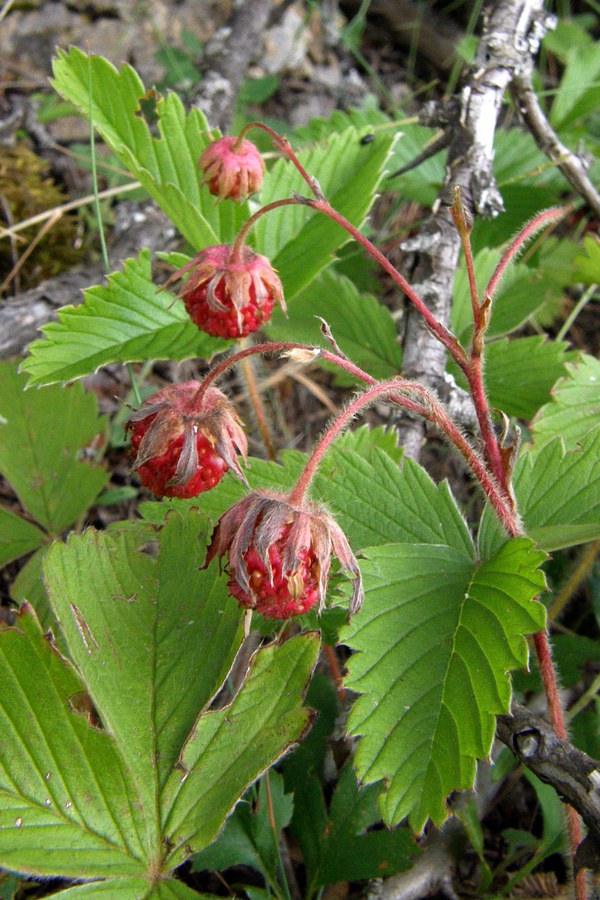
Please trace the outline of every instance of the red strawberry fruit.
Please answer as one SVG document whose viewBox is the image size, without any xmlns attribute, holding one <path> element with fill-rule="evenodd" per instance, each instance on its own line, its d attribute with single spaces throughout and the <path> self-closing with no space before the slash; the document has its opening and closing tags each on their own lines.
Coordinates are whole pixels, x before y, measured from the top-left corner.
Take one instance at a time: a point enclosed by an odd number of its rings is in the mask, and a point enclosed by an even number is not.
<svg viewBox="0 0 600 900">
<path fill-rule="evenodd" d="M 245 245 L 238 247 L 222 244 L 207 247 L 175 274 L 170 281 L 187 271 L 191 272 L 180 293 L 192 321 L 203 331 L 211 335 L 226 338 L 241 338 L 258 330 L 270 318 L 275 301 L 285 309 L 281 284 L 267 258 L 255 252 Z"/>
<path fill-rule="evenodd" d="M 149 397 L 139 409 L 131 415 L 127 427 L 131 434 L 130 443 L 134 466 L 143 485 L 158 496 L 189 498 L 215 486 L 229 468 L 245 483 L 237 458 L 237 451 L 246 459 L 247 442 L 239 420 L 226 396 L 214 387 L 203 388 L 200 382 L 190 381 L 166 387 Z"/>
<path fill-rule="evenodd" d="M 229 508 L 218 520 L 207 554 L 205 565 L 216 555 L 226 555 L 230 577 L 228 584 L 230 592 L 242 608 L 250 608 L 272 618 L 285 619 L 305 612 L 317 604 L 319 612 L 324 604 L 331 557 L 334 552 L 342 566 L 353 575 L 353 587 L 349 610 L 351 614 L 359 608 L 363 593 L 358 565 L 344 534 L 332 517 L 321 506 L 304 501 L 299 504 L 291 504 L 285 495 L 266 491 L 253 491 Z"/>
<path fill-rule="evenodd" d="M 211 193 L 222 199 L 229 198 L 235 200 L 245 199 L 248 195 L 257 191 L 261 184 L 265 165 L 258 150 L 250 141 L 230 136 L 224 136 L 210 143 L 199 158 L 199 165 L 203 174 L 202 183 L 207 184 Z"/>
</svg>

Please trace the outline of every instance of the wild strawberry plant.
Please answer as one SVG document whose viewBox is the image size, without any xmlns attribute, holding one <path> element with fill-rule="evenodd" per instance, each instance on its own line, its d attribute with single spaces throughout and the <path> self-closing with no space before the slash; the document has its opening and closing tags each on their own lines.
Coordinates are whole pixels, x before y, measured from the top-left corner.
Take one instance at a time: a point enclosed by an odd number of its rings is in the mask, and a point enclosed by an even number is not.
<svg viewBox="0 0 600 900">
<path fill-rule="evenodd" d="M 238 136 L 217 136 L 198 109 L 187 113 L 174 93 L 156 101 L 156 135 L 139 107 L 146 91 L 133 70 L 72 50 L 56 59 L 55 88 L 85 113 L 116 156 L 172 219 L 194 253 L 165 255 L 175 274 L 159 288 L 145 249 L 48 326 L 21 367 L 35 386 L 78 379 L 109 363 L 207 359 L 205 378 L 164 387 L 131 412 L 128 424 L 133 466 L 144 486 L 161 499 L 140 505 L 140 518 L 54 541 L 45 555 L 44 576 L 54 632 L 42 635 L 32 603 L 26 601 L 0 632 L 0 865 L 13 871 L 84 880 L 62 894 L 131 897 L 195 896 L 173 873 L 185 860 L 205 869 L 245 862 L 262 872 L 269 891 L 287 895 L 277 847 L 278 830 L 290 824 L 305 859 L 308 897 L 331 881 L 380 875 L 410 867 L 415 833 L 447 819 L 449 794 L 473 786 L 477 761 L 490 755 L 497 715 L 511 709 L 511 672 L 529 664 L 528 635 L 533 637 L 553 726 L 565 734 L 548 642 L 542 564 L 549 552 L 600 538 L 599 420 L 576 388 L 583 384 L 593 392 L 597 363 L 537 337 L 507 338 L 524 320 L 502 293 L 499 282 L 527 240 L 563 215 L 557 207 L 538 214 L 495 257 L 474 249 L 459 195 L 451 208 L 465 254 L 452 331 L 433 316 L 416 291 L 364 234 L 366 216 L 395 151 L 391 129 L 365 144 L 351 125 L 299 150 L 269 128 L 252 122 Z M 356 394 L 318 440 L 311 454 L 282 450 L 280 463 L 249 458 L 238 411 L 215 382 L 244 359 L 262 354 L 326 365 L 355 387 Z M 449 366 L 469 391 L 477 423 L 468 435 L 432 391 L 403 377 L 394 323 L 389 311 L 331 266 L 332 256 L 351 237 L 390 275 L 448 352 Z M 480 521 L 468 523 L 447 482 L 436 484 L 419 464 L 402 458 L 391 431 L 348 427 L 362 411 L 383 403 L 426 419 L 461 456 L 485 503 Z M 320 630 L 327 645 L 341 643 L 351 651 L 343 684 L 356 695 L 346 726 L 357 746 L 328 809 L 319 780 L 336 700 L 318 675 L 303 699 L 319 653 Z M 536 419 L 524 448 L 499 438 L 490 403 L 513 415 Z M 23 553 L 68 528 L 81 511 L 78 505 L 52 525 L 41 515 L 42 538 L 28 521 L 19 525 Z M 286 625 L 243 666 L 239 656 L 251 610 L 262 615 L 263 634 Z M 32 499 L 15 466 L 16 443 L 10 438 L 0 464 L 29 513 Z M 268 169 L 248 138 L 253 127 L 265 131 L 279 157 Z M 285 789 L 277 772 L 256 781 L 304 738 L 299 750 L 284 763 Z M 328 322 L 305 342 L 308 312 Z M 253 793 L 267 805 L 268 816 L 248 806 Z M 362 833 L 380 817 L 391 830 Z M 9 433 L 13 401 L 0 407 Z M 312 734 L 310 706 L 322 712 Z M 168 289 L 175 278 L 182 281 L 179 298 Z M 533 382 L 525 385 L 519 365 L 528 367 Z M 578 842 L 577 822 L 571 819 L 571 845 Z M 558 417 L 566 441 L 551 433 Z M 543 305 L 529 297 L 528 315 Z M 74 389 L 43 388 L 74 397 Z M 251 343 L 260 328 L 267 340 Z M 564 376 L 552 399 L 549 388 Z"/>
</svg>

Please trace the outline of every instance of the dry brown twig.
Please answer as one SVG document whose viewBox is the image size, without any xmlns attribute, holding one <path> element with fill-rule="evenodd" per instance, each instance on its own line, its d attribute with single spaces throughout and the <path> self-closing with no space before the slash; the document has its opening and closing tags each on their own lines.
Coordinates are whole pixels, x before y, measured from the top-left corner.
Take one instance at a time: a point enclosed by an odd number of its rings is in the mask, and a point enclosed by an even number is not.
<svg viewBox="0 0 600 900">
<path fill-rule="evenodd" d="M 533 772 L 543 781 L 553 787 L 562 799 L 576 809 L 588 828 L 588 835 L 579 847 L 574 862 L 576 869 L 581 867 L 596 868 L 600 865 L 600 764 L 567 741 L 561 741 L 547 721 L 519 704 L 514 702 L 510 715 L 498 716 L 497 736 Z"/>
<path fill-rule="evenodd" d="M 515 73 L 510 88 L 517 109 L 541 151 L 557 166 L 574 189 L 586 202 L 594 212 L 596 216 L 600 216 L 600 195 L 588 175 L 586 161 L 574 151 L 568 149 L 559 139 L 542 110 L 534 90 L 531 79 L 531 67 Z"/>
</svg>

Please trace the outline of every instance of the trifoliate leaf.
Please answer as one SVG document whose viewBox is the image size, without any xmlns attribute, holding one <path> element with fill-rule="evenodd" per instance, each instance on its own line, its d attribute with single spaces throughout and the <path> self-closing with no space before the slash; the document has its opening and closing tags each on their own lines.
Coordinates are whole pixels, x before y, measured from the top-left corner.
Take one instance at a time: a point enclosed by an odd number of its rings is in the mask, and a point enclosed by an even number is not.
<svg viewBox="0 0 600 900">
<path fill-rule="evenodd" d="M 30 374 L 30 385 L 73 379 L 92 373 L 101 366 L 116 362 L 137 362 L 158 359 L 182 360 L 193 356 L 207 358 L 227 346 L 227 342 L 207 335 L 192 323 L 181 301 L 172 294 L 155 286 L 152 281 L 150 254 L 142 250 L 138 258 L 124 261 L 123 271 L 112 273 L 107 284 L 91 287 L 84 291 L 84 301 L 80 306 L 65 306 L 58 312 L 58 321 L 48 323 L 43 329 L 44 337 L 33 342 L 29 348 L 30 355 L 20 367 Z"/>
<path fill-rule="evenodd" d="M 365 605 L 341 634 L 341 640 L 357 652 L 348 662 L 347 687 L 361 694 L 350 713 L 348 730 L 359 739 L 355 760 L 358 777 L 365 784 L 385 779 L 386 787 L 379 804 L 385 821 L 392 826 L 407 817 L 412 828 L 420 832 L 428 818 L 439 824 L 448 816 L 444 800 L 451 791 L 472 786 L 476 759 L 488 756 L 494 735 L 496 714 L 509 710 L 511 691 L 508 670 L 526 664 L 528 652 L 524 635 L 544 627 L 545 610 L 532 599 L 544 586 L 544 576 L 537 568 L 545 556 L 526 539 L 513 539 L 489 560 L 479 566 L 448 546 L 400 544 L 376 547 L 364 552 L 368 560 L 360 565 L 365 585 Z"/>
<path fill-rule="evenodd" d="M 112 533 L 89 531 L 53 546 L 45 563 L 49 595 L 79 674 L 57 652 L 47 635 L 44 639 L 29 607 L 25 605 L 13 626 L 0 625 L 0 866 L 39 875 L 106 879 L 96 886 L 100 894 L 116 896 L 124 876 L 146 876 L 146 897 L 179 896 L 167 876 L 186 858 L 212 841 L 247 787 L 300 739 L 311 719 L 300 703 L 320 646 L 316 634 L 306 634 L 258 652 L 230 705 L 214 709 L 211 703 L 228 672 L 243 635 L 240 610 L 227 594 L 226 579 L 214 564 L 208 571 L 197 567 L 205 552 L 207 524 L 201 513 L 190 511 L 186 515 L 170 514 L 160 530 L 147 525 Z M 171 893 L 158 887 L 165 880 Z"/>
</svg>

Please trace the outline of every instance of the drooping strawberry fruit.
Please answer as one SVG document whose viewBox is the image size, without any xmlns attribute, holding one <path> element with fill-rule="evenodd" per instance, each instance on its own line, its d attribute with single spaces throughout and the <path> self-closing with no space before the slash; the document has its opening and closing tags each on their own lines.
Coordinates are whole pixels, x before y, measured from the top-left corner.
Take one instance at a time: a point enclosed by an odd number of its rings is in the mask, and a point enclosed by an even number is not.
<svg viewBox="0 0 600 900">
<path fill-rule="evenodd" d="M 158 496 L 189 498 L 215 486 L 228 469 L 246 483 L 237 458 L 239 452 L 245 460 L 248 445 L 240 421 L 226 396 L 216 388 L 209 386 L 200 392 L 201 384 L 195 380 L 166 387 L 149 397 L 140 408 L 131 415 L 127 425 L 130 435 L 131 454 L 141 483 Z"/>
<path fill-rule="evenodd" d="M 358 609 L 362 601 L 362 585 L 357 563 L 344 534 L 332 517 L 321 507 L 313 503 L 291 504 L 284 494 L 255 490 L 230 507 L 218 520 L 207 554 L 205 565 L 216 555 L 226 555 L 230 578 L 227 586 L 242 608 L 250 608 L 272 618 L 285 619 L 304 613 L 316 604 L 319 611 L 323 608 L 332 553 L 336 555 L 342 567 L 353 575 L 353 588 L 349 609 L 350 615 Z"/>
<path fill-rule="evenodd" d="M 275 300 L 285 309 L 282 287 L 278 277 L 266 257 L 256 253 L 245 245 L 238 247 L 222 244 L 206 247 L 170 278 L 168 283 L 190 270 L 190 274 L 179 294 L 192 321 L 203 331 L 211 335 L 226 338 L 241 338 L 258 330 L 270 318 Z"/>
<path fill-rule="evenodd" d="M 265 165 L 258 150 L 250 141 L 232 136 L 223 136 L 209 144 L 200 157 L 199 165 L 203 175 L 202 182 L 208 185 L 210 192 L 222 199 L 242 200 L 259 189 L 261 184 Z"/>
</svg>

